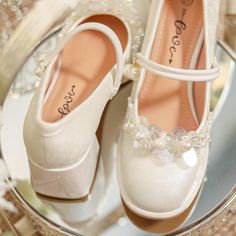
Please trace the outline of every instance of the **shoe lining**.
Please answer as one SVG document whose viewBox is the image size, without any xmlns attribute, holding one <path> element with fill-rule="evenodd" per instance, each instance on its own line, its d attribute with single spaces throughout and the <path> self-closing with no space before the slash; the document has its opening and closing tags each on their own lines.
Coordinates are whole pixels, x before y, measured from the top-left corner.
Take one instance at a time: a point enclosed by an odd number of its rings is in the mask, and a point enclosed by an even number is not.
<svg viewBox="0 0 236 236">
<path fill-rule="evenodd" d="M 104 77 L 112 68 L 116 63 L 116 57 L 114 48 L 109 38 L 101 32 L 92 30 L 89 30 L 78 33 L 72 37 L 66 45 L 58 58 L 58 62 L 54 66 L 51 73 L 48 87 L 50 91 L 47 99 L 44 104 L 42 117 L 45 122 L 54 122 L 63 118 L 89 97 L 100 83 Z M 116 33 L 119 38 L 123 48 L 124 49 L 127 43 L 128 37 L 128 33 L 125 26 L 122 21 L 115 17 L 110 15 L 98 15 L 87 18 L 84 22 L 96 22 L 104 24 L 111 28 Z M 57 72 L 56 82 L 54 77 Z M 61 64 L 59 68 L 58 67 L 59 60 Z M 54 83 L 55 82 L 51 88 L 50 83 Z"/>
<path fill-rule="evenodd" d="M 203 26 L 203 11 L 202 0 L 193 0 L 189 1 L 183 0 L 166 0 L 162 10 L 158 27 L 151 54 L 151 60 L 164 65 L 180 68 L 189 69 L 192 63 L 192 56 L 196 48 Z M 188 99 L 187 82 L 173 80 L 165 78 L 161 78 L 151 73 L 147 72 L 144 83 L 139 95 L 139 114 L 147 118 L 150 123 L 159 127 L 169 132 L 173 132 L 176 128 L 181 127 L 187 130 L 195 130 L 198 126 L 198 122 L 194 119 Z M 205 83 L 197 83 L 192 85 L 194 104 L 199 122 L 202 117 L 204 107 L 205 91 Z M 203 45 L 199 52 L 199 56 L 196 60 L 194 68 L 201 69 L 205 67 L 205 49 Z"/>
</svg>

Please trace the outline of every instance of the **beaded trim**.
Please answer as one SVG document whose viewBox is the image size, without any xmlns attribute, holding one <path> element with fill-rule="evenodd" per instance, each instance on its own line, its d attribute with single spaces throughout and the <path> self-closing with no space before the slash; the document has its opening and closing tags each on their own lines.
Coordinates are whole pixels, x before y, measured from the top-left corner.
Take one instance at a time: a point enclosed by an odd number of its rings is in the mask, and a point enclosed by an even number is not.
<svg viewBox="0 0 236 236">
<path fill-rule="evenodd" d="M 199 131 L 192 131 L 188 132 L 181 128 L 177 129 L 175 132 L 171 133 L 166 132 L 162 130 L 158 127 L 153 125 L 150 125 L 147 120 L 143 117 L 136 117 L 135 114 L 134 103 L 132 98 L 128 98 L 128 107 L 126 117 L 123 128 L 128 131 L 129 134 L 133 141 L 133 147 L 136 149 L 140 148 L 148 151 L 154 154 L 160 154 L 167 151 L 169 154 L 175 158 L 182 158 L 185 153 L 189 152 L 193 153 L 194 150 L 197 153 L 211 141 L 211 133 L 213 118 L 212 113 L 210 113 L 209 117 L 203 128 Z"/>
</svg>

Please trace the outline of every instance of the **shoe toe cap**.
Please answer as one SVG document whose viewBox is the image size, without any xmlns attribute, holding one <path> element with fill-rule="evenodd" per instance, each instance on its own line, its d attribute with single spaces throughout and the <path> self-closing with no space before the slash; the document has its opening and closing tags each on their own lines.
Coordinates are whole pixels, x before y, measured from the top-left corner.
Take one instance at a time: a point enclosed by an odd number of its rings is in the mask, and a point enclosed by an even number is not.
<svg viewBox="0 0 236 236">
<path fill-rule="evenodd" d="M 175 214 L 183 212 L 191 203 L 194 199 L 201 185 L 204 175 L 207 161 L 208 149 L 202 150 L 201 151 L 198 156 L 198 163 L 193 167 L 188 167 L 179 161 L 169 159 L 167 163 L 163 162 L 162 158 L 166 158 L 140 150 L 133 148 L 132 140 L 124 132 L 120 146 L 122 149 L 118 158 L 118 173 L 121 190 L 121 194 L 125 202 L 139 209 L 156 214 L 163 214 L 171 216 L 172 213 Z"/>
</svg>

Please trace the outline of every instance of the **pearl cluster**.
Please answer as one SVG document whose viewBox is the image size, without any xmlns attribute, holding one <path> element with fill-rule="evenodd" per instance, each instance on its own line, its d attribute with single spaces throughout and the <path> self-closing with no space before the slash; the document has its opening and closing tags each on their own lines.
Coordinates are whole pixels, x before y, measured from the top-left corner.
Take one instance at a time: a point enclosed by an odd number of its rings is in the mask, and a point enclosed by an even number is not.
<svg viewBox="0 0 236 236">
<path fill-rule="evenodd" d="M 210 135 L 212 127 L 212 117 L 211 113 L 208 119 L 203 128 L 199 131 L 190 131 L 188 132 L 183 129 L 177 129 L 174 133 L 169 133 L 162 130 L 158 127 L 153 125 L 150 125 L 147 120 L 143 117 L 136 117 L 135 114 L 133 99 L 129 98 L 128 103 L 128 107 L 126 117 L 124 124 L 124 129 L 128 131 L 133 141 L 133 145 L 135 149 L 141 148 L 149 151 L 153 154 L 157 155 L 166 154 L 166 152 L 175 158 L 182 158 L 185 153 L 199 153 L 200 149 L 208 145 L 210 141 Z"/>
<path fill-rule="evenodd" d="M 124 69 L 124 73 L 123 74 L 125 78 L 133 81 L 137 81 L 140 77 L 141 72 L 140 70 L 140 66 L 135 64 L 135 63 L 133 64 L 126 64 Z"/>
</svg>

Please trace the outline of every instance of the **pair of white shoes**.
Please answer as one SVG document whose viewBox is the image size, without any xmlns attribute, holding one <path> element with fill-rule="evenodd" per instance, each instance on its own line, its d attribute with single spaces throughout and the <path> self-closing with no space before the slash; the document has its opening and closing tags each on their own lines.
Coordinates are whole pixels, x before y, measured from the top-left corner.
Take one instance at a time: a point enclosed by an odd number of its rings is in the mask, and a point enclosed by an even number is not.
<svg viewBox="0 0 236 236">
<path fill-rule="evenodd" d="M 118 92 L 123 75 L 135 81 L 128 103 L 127 114 L 119 138 L 117 156 L 117 170 L 121 196 L 130 210 L 143 217 L 154 219 L 163 219 L 177 216 L 187 209 L 197 195 L 203 181 L 207 165 L 211 126 L 210 105 L 211 82 L 220 75 L 214 59 L 214 51 L 219 4 L 219 0 L 152 0 L 151 8 L 141 52 L 134 57 L 134 64 L 124 66 L 131 49 L 132 35 L 129 24 L 112 15 L 94 15 L 79 20 L 75 25 L 63 38 L 54 52 L 41 63 L 44 69 L 42 81 L 33 98 L 25 119 L 24 130 L 24 139 L 29 160 L 33 188 L 40 195 L 63 200 L 79 200 L 88 198 L 94 180 L 99 159 L 99 143 L 96 134 L 102 115 L 107 103 Z"/>
</svg>

